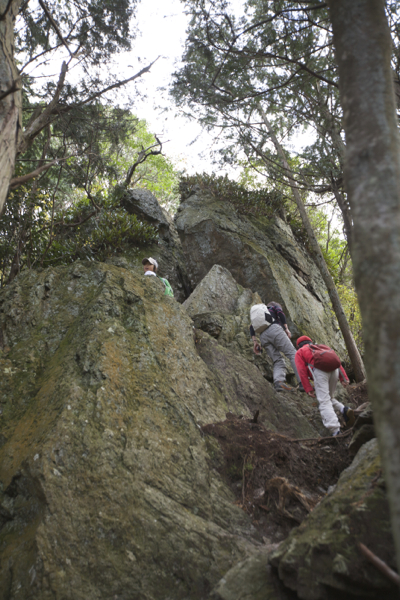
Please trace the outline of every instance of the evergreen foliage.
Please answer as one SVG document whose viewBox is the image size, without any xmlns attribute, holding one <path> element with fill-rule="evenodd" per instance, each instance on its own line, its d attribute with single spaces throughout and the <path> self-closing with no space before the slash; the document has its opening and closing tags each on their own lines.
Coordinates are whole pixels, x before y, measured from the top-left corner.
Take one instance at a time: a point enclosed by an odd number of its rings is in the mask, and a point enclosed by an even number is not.
<svg viewBox="0 0 400 600">
<path fill-rule="evenodd" d="M 157 150 L 152 156 L 150 148 L 159 148 L 159 143 L 148 130 L 145 122 L 120 109 L 110 109 L 97 102 L 97 104 L 71 111 L 68 121 L 61 119 L 52 126 L 52 136 L 44 131 L 37 137 L 17 167 L 19 177 L 31 171 L 43 155 L 44 146 L 48 156 L 57 161 L 53 168 L 11 191 L 5 210 L 0 220 L 0 269 L 1 285 L 6 285 L 21 269 L 54 264 L 64 264 L 80 258 L 100 260 L 127 247 L 140 247 L 155 240 L 157 235 L 155 230 L 126 212 L 120 205 L 121 198 L 127 188 L 136 186 L 150 190 L 166 205 L 175 203 L 178 174 L 171 163 Z M 131 165 L 136 165 L 129 183 L 125 182 Z M 149 158 L 140 162 L 140 158 Z"/>
<path fill-rule="evenodd" d="M 195 186 L 198 186 L 202 192 L 212 195 L 216 200 L 229 203 L 234 206 L 238 213 L 248 215 L 271 217 L 278 212 L 282 213 L 285 206 L 285 201 L 283 197 L 279 192 L 264 188 L 249 189 L 242 184 L 230 179 L 227 175 L 221 176 L 217 176 L 214 174 L 201 173 L 203 174 L 187 175 L 180 178 L 179 188 L 182 202 L 193 193 Z"/>
<path fill-rule="evenodd" d="M 242 14 L 238 15 L 239 7 L 225 0 L 187 0 L 186 5 L 191 18 L 182 66 L 176 73 L 171 92 L 177 104 L 211 131 L 218 131 L 222 141 L 220 153 L 222 160 L 235 165 L 244 158 L 262 175 L 279 185 L 286 181 L 286 172 L 278 158 L 262 117 L 262 111 L 267 115 L 282 146 L 295 134 L 307 132 L 311 142 L 299 154 L 292 171 L 299 191 L 314 192 L 315 202 L 319 203 L 315 194 L 328 196 L 325 201 L 338 204 L 343 216 L 345 234 L 350 242 L 352 224 L 351 213 L 343 185 L 344 140 L 337 71 L 333 49 L 331 27 L 326 4 L 318 0 L 314 2 L 285 0 L 246 0 Z M 394 44 L 393 65 L 395 77 L 399 82 L 399 4 L 391 0 L 387 4 Z"/>
</svg>

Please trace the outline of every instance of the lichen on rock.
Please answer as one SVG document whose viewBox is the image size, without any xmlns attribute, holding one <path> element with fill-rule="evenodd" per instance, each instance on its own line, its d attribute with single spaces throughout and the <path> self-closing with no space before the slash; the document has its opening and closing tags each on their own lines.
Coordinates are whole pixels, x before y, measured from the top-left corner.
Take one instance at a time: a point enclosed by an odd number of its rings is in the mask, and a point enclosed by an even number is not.
<svg viewBox="0 0 400 600">
<path fill-rule="evenodd" d="M 197 353 L 191 320 L 180 304 L 164 295 L 163 284 L 155 278 L 145 278 L 123 268 L 97 263 L 79 263 L 70 266 L 23 274 L 1 293 L 1 323 L 4 345 L 1 367 L 6 377 L 0 377 L 2 414 L 1 480 L 2 484 L 1 509 L 2 513 L 0 589 L 11 598 L 27 597 L 46 598 L 54 595 L 64 598 L 200 598 L 243 553 L 257 545 L 249 518 L 234 504 L 231 493 L 211 466 L 200 424 L 224 418 L 228 406 L 212 373 Z M 235 399 L 235 410 L 249 412 L 246 406 Z"/>
</svg>

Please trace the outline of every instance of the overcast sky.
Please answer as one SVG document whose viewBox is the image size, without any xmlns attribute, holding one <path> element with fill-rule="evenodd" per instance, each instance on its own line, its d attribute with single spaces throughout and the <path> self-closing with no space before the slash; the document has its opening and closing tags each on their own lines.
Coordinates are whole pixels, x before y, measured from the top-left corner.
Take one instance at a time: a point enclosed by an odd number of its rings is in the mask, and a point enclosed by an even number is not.
<svg viewBox="0 0 400 600">
<path fill-rule="evenodd" d="M 180 116 L 178 110 L 166 90 L 171 81 L 172 73 L 179 68 L 184 46 L 189 17 L 184 14 L 184 4 L 179 0 L 141 0 L 136 9 L 134 23 L 138 33 L 131 52 L 118 54 L 109 67 L 120 80 L 131 76 L 136 73 L 159 57 L 149 73 L 145 74 L 135 83 L 131 83 L 119 90 L 114 99 L 111 94 L 109 100 L 124 104 L 127 96 L 134 99 L 133 111 L 136 116 L 147 121 L 149 130 L 164 142 L 163 153 L 173 160 L 177 168 L 186 169 L 189 173 L 205 171 L 219 173 L 217 166 L 212 164 L 210 153 L 216 143 L 211 135 L 204 131 L 199 125 Z M 62 56 L 62 49 L 51 58 L 46 58 L 46 64 L 39 63 L 32 67 L 32 75 L 42 77 L 46 74 L 56 78 L 60 70 L 62 60 L 68 59 L 68 55 Z M 243 0 L 231 0 L 231 6 L 239 12 L 243 6 Z M 298 146 L 305 141 L 301 135 L 291 142 Z M 231 177 L 235 177 L 235 170 L 227 168 L 225 172 Z M 79 63 L 76 70 L 70 71 L 69 76 L 73 79 L 75 73 L 79 75 Z"/>
<path fill-rule="evenodd" d="M 141 67 L 160 57 L 149 73 L 144 76 L 136 87 L 147 96 L 146 101 L 138 101 L 134 109 L 137 116 L 146 119 L 150 130 L 169 142 L 164 146 L 165 154 L 178 161 L 178 166 L 184 167 L 190 172 L 213 170 L 208 154 L 213 139 L 197 125 L 181 117 L 175 116 L 178 111 L 165 91 L 159 89 L 167 86 L 184 50 L 185 33 L 189 18 L 184 14 L 184 4 L 178 0 L 143 0 L 138 6 L 135 19 L 139 32 L 132 52 L 121 58 L 133 66 Z M 169 110 L 163 113 L 162 108 Z"/>
</svg>

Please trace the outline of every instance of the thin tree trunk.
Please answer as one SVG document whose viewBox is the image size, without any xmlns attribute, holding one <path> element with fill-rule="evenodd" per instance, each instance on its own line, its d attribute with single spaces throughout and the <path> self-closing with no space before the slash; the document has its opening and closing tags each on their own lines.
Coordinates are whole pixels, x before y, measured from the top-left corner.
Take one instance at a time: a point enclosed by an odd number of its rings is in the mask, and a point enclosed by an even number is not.
<svg viewBox="0 0 400 600">
<path fill-rule="evenodd" d="M 21 0 L 0 0 L 0 214 L 1 214 L 7 195 L 10 180 L 14 172 L 16 152 L 21 122 L 21 108 L 22 104 L 20 86 L 20 79 L 14 61 L 14 22 L 15 16 L 18 11 Z"/>
<path fill-rule="evenodd" d="M 292 193 L 298 208 L 312 248 L 314 257 L 328 291 L 329 296 L 343 336 L 350 360 L 354 370 L 356 381 L 362 381 L 365 377 L 365 372 L 363 362 L 353 337 L 338 294 L 336 287 L 327 267 L 321 250 L 313 230 L 291 170 L 289 166 L 283 149 L 277 138 L 265 112 L 260 105 L 258 109 L 261 116 L 276 150 L 282 161 Z"/>
<path fill-rule="evenodd" d="M 396 114 L 391 65 L 392 45 L 386 16 L 384 0 L 328 0 L 332 22 L 340 82 L 340 93 L 343 110 L 346 139 L 345 179 L 353 220 L 353 243 L 352 252 L 355 281 L 362 317 L 369 390 L 374 409 L 374 416 L 386 478 L 399 572 L 400 568 L 400 143 Z"/>
<path fill-rule="evenodd" d="M 348 206 L 342 194 L 339 189 L 337 183 L 332 176 L 332 181 L 331 185 L 335 198 L 340 209 L 343 217 L 344 229 L 346 236 L 350 252 L 351 254 L 352 236 L 352 225 L 349 207 Z"/>
</svg>

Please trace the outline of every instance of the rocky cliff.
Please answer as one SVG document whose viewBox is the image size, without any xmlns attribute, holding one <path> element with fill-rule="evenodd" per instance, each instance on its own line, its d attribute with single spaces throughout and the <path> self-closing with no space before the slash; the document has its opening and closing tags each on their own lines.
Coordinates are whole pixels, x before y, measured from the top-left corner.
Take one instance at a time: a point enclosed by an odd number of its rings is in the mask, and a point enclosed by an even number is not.
<svg viewBox="0 0 400 600">
<path fill-rule="evenodd" d="M 214 265 L 218 264 L 228 269 L 237 282 L 244 287 L 258 293 L 264 302 L 274 300 L 281 303 L 288 318 L 290 327 L 295 338 L 301 335 L 308 335 L 314 339 L 332 345 L 340 354 L 344 348 L 339 328 L 330 308 L 329 298 L 320 274 L 315 264 L 295 239 L 289 226 L 279 216 L 272 219 L 249 217 L 238 214 L 234 207 L 226 202 L 221 202 L 195 186 L 192 194 L 181 203 L 175 221 L 181 241 L 192 286 L 196 286 Z"/>
<path fill-rule="evenodd" d="M 101 263 L 79 261 L 69 266 L 22 272 L 0 295 L 0 598 L 46 600 L 185 600 L 264 598 L 354 598 L 367 591 L 372 599 L 394 591 L 381 576 L 368 574 L 367 562 L 357 556 L 357 541 L 363 540 L 390 562 L 393 552 L 384 487 L 375 445 L 363 445 L 357 455 L 353 475 L 344 476 L 336 492 L 326 496 L 328 485 L 335 484 L 342 468 L 351 462 L 346 439 L 335 440 L 336 448 L 319 436 L 324 433 L 315 403 L 298 392 L 277 394 L 271 384 L 271 366 L 267 358 L 253 356 L 248 336 L 248 312 L 264 289 L 246 287 L 224 266 L 214 262 L 200 281 L 201 259 L 194 272 L 195 255 L 185 251 L 189 243 L 181 219 L 186 219 L 184 207 L 178 219 L 183 247 L 170 220 L 140 193 L 130 209 L 160 227 L 159 245 Z M 164 295 L 163 282 L 142 275 L 141 257 L 151 253 L 178 288 L 181 301 L 188 295 L 187 264 L 195 290 L 182 304 Z M 278 282 L 285 263 L 273 253 L 280 225 L 271 224 L 274 243 L 265 239 L 278 263 L 267 291 L 279 300 L 296 293 Z M 317 289 L 315 272 L 313 294 L 300 284 L 310 303 L 317 293 L 321 333 L 338 338 L 321 288 Z M 310 261 L 286 231 L 293 252 L 311 272 Z M 325 515 L 329 514 L 329 551 L 317 536 L 324 536 Z M 379 509 L 381 535 L 374 536 L 372 513 Z M 293 306 L 291 317 L 294 327 L 303 323 L 301 310 Z M 301 522 L 301 526 L 278 549 L 274 544 Z M 306 582 L 317 570 L 319 574 L 306 596 Z M 287 262 L 287 285 L 296 278 Z M 353 514 L 361 523 L 352 536 Z M 361 476 L 353 490 L 351 480 L 357 472 Z M 210 238 L 204 237 L 204 247 L 209 248 Z M 248 220 L 243 227 L 257 227 Z M 300 472 L 312 475 L 301 480 Z"/>
</svg>

